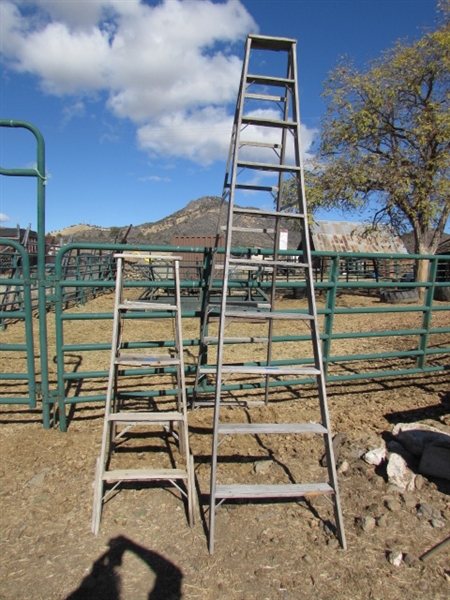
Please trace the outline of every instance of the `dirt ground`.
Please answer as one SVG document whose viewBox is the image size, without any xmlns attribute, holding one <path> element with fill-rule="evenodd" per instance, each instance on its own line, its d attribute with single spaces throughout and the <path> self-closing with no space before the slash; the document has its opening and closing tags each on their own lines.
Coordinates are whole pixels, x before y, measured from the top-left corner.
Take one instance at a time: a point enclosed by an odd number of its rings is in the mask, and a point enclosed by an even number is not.
<svg viewBox="0 0 450 600">
<path fill-rule="evenodd" d="M 194 458 L 200 502 L 196 523 L 190 528 L 179 492 L 154 486 L 130 486 L 114 495 L 105 505 L 98 537 L 90 533 L 95 462 L 99 453 L 103 416 L 101 404 L 77 405 L 66 433 L 42 427 L 40 412 L 6 405 L 0 406 L 0 534 L 2 558 L 0 565 L 0 600 L 44 599 L 49 600 L 176 600 L 180 599 L 275 600 L 400 600 L 404 599 L 443 600 L 450 597 L 450 554 L 448 546 L 426 563 L 419 560 L 421 555 L 450 536 L 450 481 L 417 477 L 415 489 L 405 494 L 388 484 L 385 468 L 367 465 L 360 456 L 388 439 L 395 423 L 423 421 L 450 431 L 450 370 L 431 374 L 330 384 L 327 389 L 333 431 L 345 434 L 338 458 L 340 492 L 348 549 L 342 550 L 334 535 L 332 507 L 325 497 L 295 502 L 228 502 L 217 509 L 214 555 L 207 552 L 209 466 L 212 408 L 200 408 L 189 412 L 190 442 Z M 321 446 L 280 436 L 263 437 L 254 442 L 232 441 L 224 445 L 224 455 L 231 458 L 244 454 L 245 460 L 231 460 L 224 466 L 235 481 L 241 477 L 266 478 L 271 482 L 282 481 L 288 471 L 295 477 L 307 464 L 318 478 L 326 479 L 326 469 L 320 466 Z M 307 386 L 286 392 L 273 391 L 268 407 L 225 408 L 224 417 L 231 420 L 304 421 L 312 417 L 315 405 Z M 376 330 L 396 324 L 405 329 L 405 313 L 389 315 L 385 325 L 375 324 Z M 356 331 L 368 330 L 367 315 L 354 314 L 351 327 Z M 419 508 L 426 503 L 439 512 L 439 519 L 428 518 Z M 86 340 L 89 325 L 80 323 L 73 335 Z M 405 559 L 396 567 L 387 558 L 397 550 Z M 376 526 L 365 530 L 361 525 L 365 516 L 375 517 Z M 436 317 L 448 325 L 448 312 Z M 395 339 L 384 344 L 412 343 Z M 3 334 L 13 337 L 14 325 Z M 367 339 L 367 352 L 375 342 Z M 335 349 L 335 354 L 344 353 L 345 347 Z M 358 342 L 347 340 L 349 346 Z"/>
</svg>

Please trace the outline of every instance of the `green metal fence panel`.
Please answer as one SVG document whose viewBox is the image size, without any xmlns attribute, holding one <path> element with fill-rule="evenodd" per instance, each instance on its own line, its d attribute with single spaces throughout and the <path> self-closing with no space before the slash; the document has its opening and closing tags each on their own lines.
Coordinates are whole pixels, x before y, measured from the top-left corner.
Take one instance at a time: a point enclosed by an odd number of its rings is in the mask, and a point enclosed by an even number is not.
<svg viewBox="0 0 450 600">
<path fill-rule="evenodd" d="M 444 325 L 432 326 L 434 314 L 450 315 L 450 303 L 433 302 L 436 286 L 450 286 L 450 282 L 436 282 L 438 262 L 450 260 L 450 256 L 393 255 L 315 252 L 313 256 L 318 265 L 316 272 L 316 293 L 325 300 L 319 304 L 318 315 L 323 318 L 323 328 L 321 336 L 328 381 L 346 381 L 439 372 L 445 370 L 450 354 L 450 328 Z M 64 335 L 68 328 L 86 323 L 107 322 L 112 321 L 112 311 L 89 312 L 89 302 L 80 313 L 80 301 L 72 303 L 79 311 L 65 310 L 71 290 L 78 290 L 78 299 L 87 297 L 94 288 L 97 294 L 112 292 L 114 285 L 114 261 L 111 253 L 122 250 L 131 251 L 176 253 L 179 248 L 175 246 L 84 244 L 73 244 L 64 247 L 56 257 L 54 281 L 55 289 L 56 351 L 60 427 L 63 431 L 67 428 L 66 408 L 79 404 L 104 401 L 110 344 L 108 338 L 96 343 L 87 338 L 79 343 L 67 342 Z M 183 318 L 195 319 L 200 323 L 204 302 L 202 293 L 211 274 L 211 249 L 193 247 L 183 249 L 184 254 L 205 252 L 204 268 L 195 267 L 195 280 L 182 280 L 183 300 Z M 419 287 L 426 289 L 423 298 L 415 304 L 396 305 L 379 303 L 371 306 L 339 306 L 340 295 L 378 296 L 383 290 L 396 291 L 413 290 Z M 67 253 L 101 252 L 111 260 L 102 271 L 108 274 L 103 279 L 89 278 L 64 269 Z M 146 294 L 170 294 L 173 284 L 162 272 L 156 273 L 150 267 L 143 265 L 140 273 L 142 280 L 125 282 L 125 289 L 144 288 Z M 429 280 L 420 284 L 401 277 L 415 260 L 430 260 Z M 282 273 L 277 283 L 280 293 L 299 295 L 305 286 L 305 280 Z M 238 293 L 248 293 L 249 288 L 265 291 L 271 285 L 262 277 L 253 281 L 236 279 L 230 282 L 230 288 Z M 367 331 L 337 330 L 336 320 L 347 322 L 356 314 L 367 315 Z M 380 326 L 383 318 L 400 314 L 414 318 L 414 326 L 395 329 Z M 105 352 L 104 369 L 94 370 L 85 368 L 81 353 Z M 371 351 L 335 352 L 341 341 L 355 341 L 361 348 L 369 339 Z M 310 338 L 305 334 L 274 336 L 274 343 L 302 342 Z M 225 384 L 224 389 L 233 390 L 255 389 L 259 384 L 257 383 Z M 275 365 L 310 364 L 311 358 L 276 360 Z M 373 270 L 360 265 L 372 265 L 382 260 L 383 277 L 373 277 Z M 306 378 L 273 383 L 273 386 L 306 384 L 312 380 Z M 154 342 L 139 341 L 126 346 L 134 349 L 156 347 Z M 198 336 L 183 340 L 185 348 L 198 348 Z M 188 362 L 185 367 L 188 381 L 192 381 L 196 365 Z M 250 249 L 233 249 L 234 254 L 259 252 L 266 255 L 270 251 Z M 393 347 L 399 339 L 408 340 L 408 349 Z M 389 349 L 375 350 L 375 343 L 389 343 Z M 299 253 L 283 251 L 285 255 L 298 260 Z M 173 344 L 172 340 L 160 341 L 157 347 Z M 206 384 L 202 390 L 205 394 L 214 390 Z M 443 339 L 437 345 L 432 341 L 435 335 Z M 76 356 L 80 362 L 74 366 L 70 361 Z M 145 391 L 147 397 L 158 393 Z M 194 392 L 188 384 L 188 395 Z M 142 370 L 142 375 L 154 371 Z M 214 285 L 219 289 L 219 279 Z"/>
<path fill-rule="evenodd" d="M 21 404 L 33 409 L 37 407 L 37 387 L 34 358 L 33 321 L 29 257 L 25 249 L 19 243 L 0 237 L 0 320 L 2 325 L 0 337 L 0 404 Z M 14 342 L 9 340 L 8 323 L 14 323 Z M 20 332 L 20 339 L 16 339 L 18 328 Z"/>
<path fill-rule="evenodd" d="M 45 159 L 45 146 L 43 137 L 38 128 L 28 122 L 0 119 L 0 127 L 24 129 L 29 131 L 34 136 L 36 143 L 36 168 L 27 168 L 7 169 L 0 166 L 0 175 L 19 177 L 32 177 L 36 179 L 37 185 L 37 280 L 38 294 L 40 365 L 41 376 L 39 387 L 43 408 L 43 418 L 44 426 L 48 428 L 50 424 L 50 416 L 51 402 L 49 396 L 48 371 L 47 328 L 46 317 L 46 293 L 47 283 L 45 265 L 45 186 L 46 182 Z"/>
</svg>

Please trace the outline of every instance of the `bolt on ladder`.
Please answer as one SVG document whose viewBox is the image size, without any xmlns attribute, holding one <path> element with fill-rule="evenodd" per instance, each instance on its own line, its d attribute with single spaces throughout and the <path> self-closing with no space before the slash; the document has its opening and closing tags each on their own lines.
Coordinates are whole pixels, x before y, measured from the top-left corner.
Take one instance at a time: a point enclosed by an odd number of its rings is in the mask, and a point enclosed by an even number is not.
<svg viewBox="0 0 450 600">
<path fill-rule="evenodd" d="M 138 253 L 115 253 L 117 267 L 114 308 L 112 347 L 107 390 L 101 449 L 96 468 L 92 522 L 92 532 L 98 534 L 103 504 L 121 483 L 136 482 L 168 482 L 177 488 L 186 499 L 189 524 L 193 524 L 196 504 L 193 459 L 189 447 L 187 408 L 181 320 L 181 308 L 179 266 L 179 257 Z M 141 434 L 144 428 L 146 433 L 155 432 L 155 427 L 171 435 L 178 445 L 181 467 L 174 468 L 174 457 L 168 454 L 165 467 L 151 465 L 143 468 L 110 468 L 119 447 L 137 426 Z M 125 261 L 144 260 L 150 261 L 157 268 L 171 268 L 173 272 L 174 288 L 174 302 L 153 302 L 123 299 Z M 124 325 L 141 324 L 155 316 L 170 317 L 174 325 L 174 343 L 167 354 L 129 352 L 128 348 L 139 348 L 138 342 L 123 342 Z M 136 385 L 135 397 L 130 389 L 130 381 L 135 377 L 161 377 L 163 373 L 176 373 L 176 398 L 169 409 L 166 401 L 161 408 L 145 388 L 149 386 L 148 379 L 141 379 Z M 140 465 L 146 461 L 137 448 Z M 148 401 L 142 409 L 142 399 L 148 396 Z M 127 408 L 127 397 L 134 406 Z M 140 347 L 156 345 L 143 342 Z"/>
<path fill-rule="evenodd" d="M 215 382 L 209 521 L 209 551 L 213 553 L 216 510 L 224 501 L 235 499 L 297 499 L 323 495 L 331 499 L 338 538 L 342 547 L 346 546 L 326 393 L 325 378 L 318 325 L 300 143 L 300 125 L 295 40 L 255 35 L 249 35 L 246 42 L 244 61 L 231 139 L 230 149 L 222 199 L 228 204 L 222 277 L 222 284 L 217 339 L 204 335 L 204 342 L 217 344 L 216 365 L 199 364 L 200 376 L 213 375 Z M 272 436 L 284 439 L 294 436 L 312 444 L 307 435 L 323 442 L 328 474 L 311 483 L 296 483 L 302 476 L 288 477 L 288 483 L 274 484 L 248 483 L 218 483 L 219 471 L 223 469 L 223 454 L 219 460 L 219 446 L 227 439 L 248 434 L 258 440 Z M 251 379 L 258 376 L 265 391 L 264 405 L 268 403 L 269 391 L 275 376 L 277 387 L 287 375 L 286 388 L 300 377 L 314 385 L 318 420 L 311 422 L 257 422 L 247 416 L 247 422 L 226 422 L 221 414 L 227 379 L 238 375 L 248 379 L 241 389 L 258 387 Z M 263 269 L 271 281 L 269 305 L 254 303 L 232 306 L 232 279 L 238 271 L 250 272 L 255 269 Z M 283 322 L 296 331 L 302 327 L 307 329 L 309 361 L 274 361 L 274 326 Z M 276 282 L 279 271 L 293 268 L 305 281 L 308 310 L 284 311 L 277 308 Z M 270 236 L 272 253 L 268 260 L 258 260 L 253 256 L 237 256 L 232 250 L 235 233 L 246 229 Z M 287 261 L 279 251 L 283 228 L 295 221 L 301 232 L 302 254 L 297 262 Z M 240 364 L 233 362 L 232 343 L 239 344 L 240 353 L 244 343 L 264 344 L 266 360 Z M 283 200 L 283 187 L 286 176 L 294 179 L 297 191 L 295 202 L 287 207 Z M 255 208 L 243 208 L 235 203 L 239 195 L 255 202 Z M 256 335 L 242 332 L 258 323 L 262 323 Z M 254 227 L 255 220 L 263 224 L 259 229 Z M 239 329 L 233 340 L 233 325 Z M 227 481 L 236 476 L 228 474 Z M 297 468 L 303 469 L 303 464 L 297 464 Z"/>
</svg>

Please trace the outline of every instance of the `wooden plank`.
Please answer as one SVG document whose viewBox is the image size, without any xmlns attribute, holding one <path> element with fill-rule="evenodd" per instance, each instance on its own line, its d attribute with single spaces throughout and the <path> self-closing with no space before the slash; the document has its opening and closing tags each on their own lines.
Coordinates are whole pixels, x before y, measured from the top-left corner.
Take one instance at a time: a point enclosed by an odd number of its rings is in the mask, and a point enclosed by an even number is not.
<svg viewBox="0 0 450 600">
<path fill-rule="evenodd" d="M 267 343 L 270 339 L 267 337 L 227 337 L 222 340 L 226 343 Z M 218 342 L 218 337 L 208 336 L 204 338 L 205 343 Z"/>
<path fill-rule="evenodd" d="M 245 498 L 288 498 L 317 495 L 330 494 L 334 493 L 333 488 L 327 483 L 309 483 L 305 484 L 291 484 L 269 485 L 251 485 L 247 484 L 221 485 L 216 485 L 216 498 L 222 499 Z"/>
<path fill-rule="evenodd" d="M 273 127 L 282 128 L 297 129 L 298 123 L 293 121 L 289 121 L 278 119 L 272 119 L 250 116 L 242 116 L 242 125 L 252 125 L 264 127 Z M 299 170 L 299 167 L 294 167 L 293 170 Z"/>
<path fill-rule="evenodd" d="M 176 411 L 168 411 L 166 412 L 124 412 L 112 413 L 108 416 L 108 420 L 118 423 L 164 423 L 176 421 L 183 421 L 183 413 Z"/>
<path fill-rule="evenodd" d="M 254 366 L 232 365 L 223 365 L 221 371 L 225 374 L 229 373 L 244 374 L 257 374 L 278 376 L 281 375 L 308 375 L 308 376 L 320 374 L 320 370 L 313 367 L 293 367 L 271 366 L 264 366 L 260 367 Z M 217 367 L 214 365 L 200 367 L 199 372 L 203 374 L 213 374 L 217 372 Z"/>
<path fill-rule="evenodd" d="M 253 435 L 260 434 L 326 434 L 327 430 L 321 423 L 306 423 L 226 423 L 220 424 L 218 430 L 220 434 L 251 434 Z"/>
<path fill-rule="evenodd" d="M 268 94 L 261 94 L 249 92 L 245 92 L 245 98 L 247 99 L 256 100 L 260 100 L 278 102 L 283 102 L 287 99 L 283 96 L 279 96 Z"/>
<path fill-rule="evenodd" d="M 277 211 L 268 211 L 257 209 L 236 207 L 236 205 L 233 210 L 234 213 L 252 215 L 260 217 L 262 216 L 286 218 L 291 218 L 298 219 L 305 218 L 305 214 Z"/>
<path fill-rule="evenodd" d="M 115 470 L 107 471 L 103 473 L 103 481 L 109 482 L 132 481 L 166 480 L 187 479 L 187 471 L 180 469 L 119 469 Z"/>
<path fill-rule="evenodd" d="M 178 365 L 180 362 L 179 358 L 171 357 L 168 355 L 162 355 L 128 354 L 120 354 L 115 360 L 115 365 L 142 366 L 169 366 Z"/>
<path fill-rule="evenodd" d="M 239 264 L 243 264 L 256 265 L 261 267 L 261 268 L 278 266 L 282 267 L 286 267 L 296 269 L 303 268 L 307 268 L 310 266 L 306 263 L 303 263 L 291 261 L 287 261 L 266 259 L 261 260 L 253 258 L 230 258 L 229 262 L 230 265 Z"/>
<path fill-rule="evenodd" d="M 176 312 L 178 310 L 176 306 L 172 304 L 166 303 L 160 303 L 140 301 L 133 301 L 125 300 L 123 303 L 119 304 L 119 310 L 131 310 L 142 311 L 144 312 L 148 310 L 163 311 L 172 311 Z"/>
</svg>

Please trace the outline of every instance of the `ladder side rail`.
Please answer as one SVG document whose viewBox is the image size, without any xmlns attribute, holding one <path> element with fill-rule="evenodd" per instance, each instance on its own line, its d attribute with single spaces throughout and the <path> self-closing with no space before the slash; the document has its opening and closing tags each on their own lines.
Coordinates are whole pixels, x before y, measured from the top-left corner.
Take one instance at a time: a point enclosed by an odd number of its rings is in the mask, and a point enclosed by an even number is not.
<svg viewBox="0 0 450 600">
<path fill-rule="evenodd" d="M 94 495 L 92 519 L 92 532 L 97 535 L 99 529 L 103 504 L 103 476 L 107 460 L 109 460 L 112 433 L 110 424 L 108 418 L 111 412 L 112 404 L 116 402 L 116 376 L 117 370 L 116 361 L 119 338 L 120 319 L 119 308 L 122 298 L 123 257 L 116 256 L 116 281 L 114 302 L 113 327 L 110 362 L 105 405 L 105 416 L 103 424 L 102 439 L 100 454 L 96 463 L 96 471 L 94 483 Z"/>
<path fill-rule="evenodd" d="M 334 489 L 333 504 L 338 537 L 343 549 L 346 549 L 346 541 L 339 492 L 336 466 L 331 434 L 331 423 L 329 414 L 320 335 L 318 328 L 318 317 L 314 291 L 314 280 L 312 266 L 311 246 L 309 234 L 303 163 L 301 151 L 301 140 L 297 131 L 295 143 L 296 160 L 300 166 L 300 170 L 298 174 L 298 202 L 300 212 L 305 215 L 305 219 L 301 222 L 302 236 L 302 246 L 304 257 L 303 261 L 309 265 L 305 270 L 306 287 L 309 312 L 313 317 L 311 324 L 312 345 L 316 367 L 321 371 L 317 378 L 322 424 L 326 427 L 328 434 L 323 435 L 327 460 L 328 475 Z M 293 106 L 294 120 L 299 121 L 300 114 L 297 79 L 294 85 L 294 102 Z M 294 73 L 297 73 L 296 55 L 292 55 Z"/>
<path fill-rule="evenodd" d="M 221 297 L 219 322 L 215 395 L 213 423 L 210 488 L 209 541 L 209 551 L 213 554 L 214 546 L 216 499 L 216 489 L 218 444 L 221 394 L 222 390 L 222 370 L 224 347 L 225 322 L 226 304 L 228 289 L 229 265 L 232 235 L 233 210 L 237 173 L 237 162 L 236 158 L 240 142 L 240 133 L 242 125 L 242 113 L 244 102 L 245 90 L 251 45 L 251 38 L 247 36 L 240 86 L 235 114 L 235 136 L 231 143 L 233 149 L 231 153 L 234 158 L 231 168 L 227 228 L 225 240 L 225 251 L 223 275 L 223 281 Z"/>
</svg>

